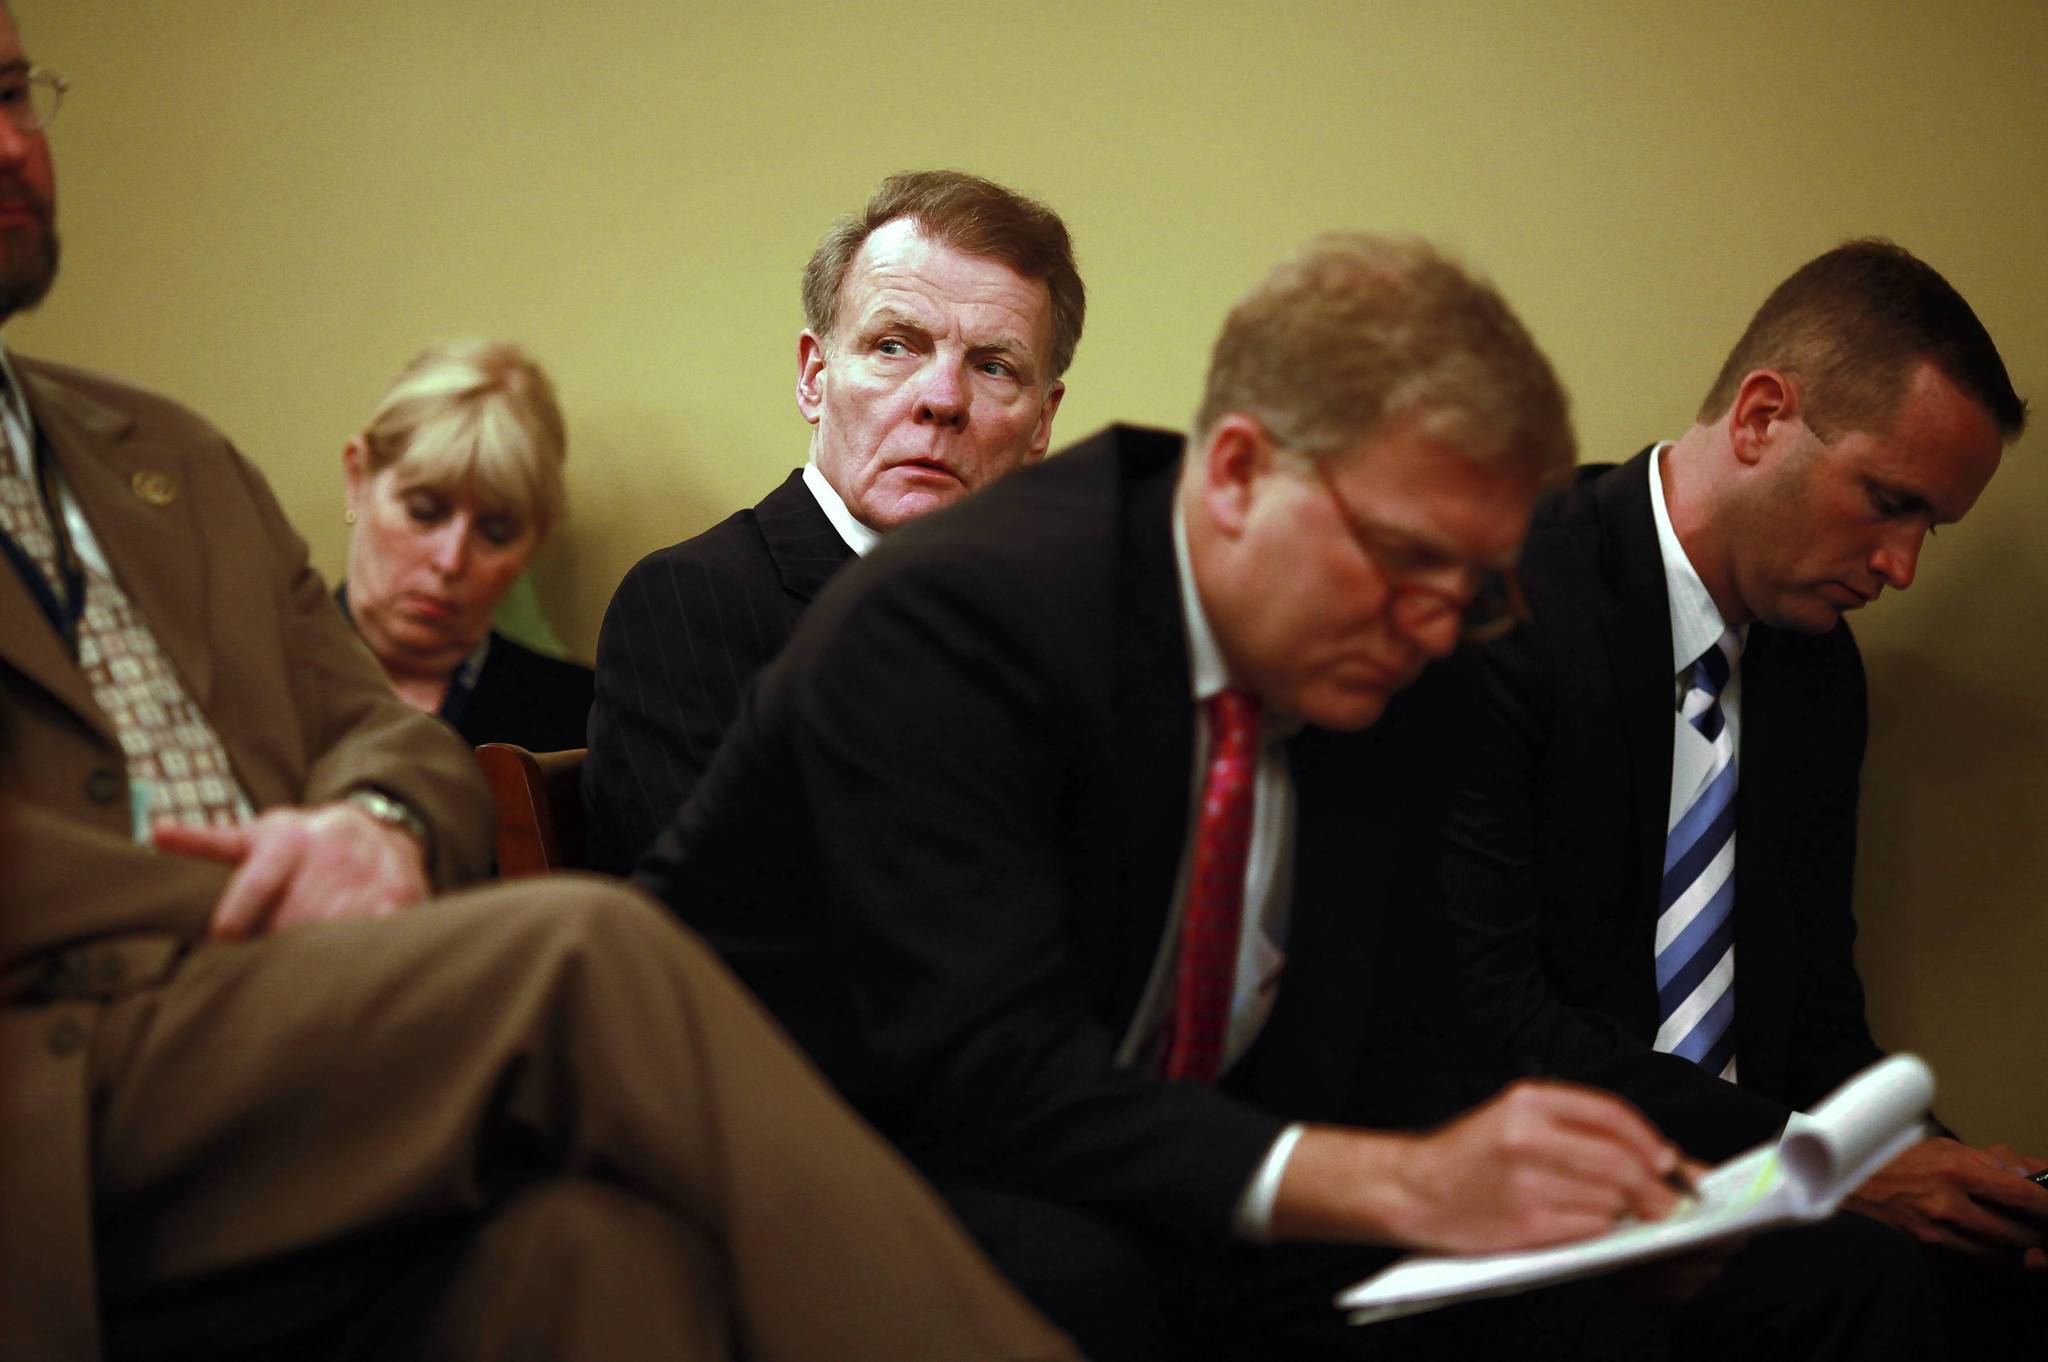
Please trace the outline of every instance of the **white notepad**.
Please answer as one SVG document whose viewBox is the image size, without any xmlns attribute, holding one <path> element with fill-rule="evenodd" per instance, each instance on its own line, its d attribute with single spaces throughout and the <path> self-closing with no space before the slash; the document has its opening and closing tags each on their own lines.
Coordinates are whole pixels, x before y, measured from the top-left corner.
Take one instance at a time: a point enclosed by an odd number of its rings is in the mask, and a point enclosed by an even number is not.
<svg viewBox="0 0 2048 1362">
<path fill-rule="evenodd" d="M 1933 1098 L 1934 1077 L 1924 1060 L 1899 1053 L 1857 1074 L 1808 1113 L 1794 1113 L 1779 1138 L 1723 1163 L 1698 1180 L 1697 1193 L 1660 1222 L 1626 1222 L 1603 1235 L 1565 1245 L 1477 1256 L 1412 1255 L 1342 1292 L 1335 1302 L 1357 1323 L 1371 1323 L 1482 1297 L 1508 1294 L 1601 1273 L 1769 1228 L 1827 1218 L 1855 1187 L 1924 1134 L 1922 1119 Z"/>
</svg>

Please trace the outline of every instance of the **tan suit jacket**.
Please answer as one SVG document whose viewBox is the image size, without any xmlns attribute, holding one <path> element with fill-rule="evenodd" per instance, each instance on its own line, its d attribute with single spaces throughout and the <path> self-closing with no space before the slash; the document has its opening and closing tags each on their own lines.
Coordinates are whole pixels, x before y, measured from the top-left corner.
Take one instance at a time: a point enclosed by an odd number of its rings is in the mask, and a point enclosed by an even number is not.
<svg viewBox="0 0 2048 1362">
<path fill-rule="evenodd" d="M 264 482 L 218 430 L 162 397 L 73 369 L 17 358 L 14 364 L 45 448 L 55 458 L 119 580 L 221 737 L 236 773 L 255 808 L 328 801 L 364 785 L 386 789 L 418 812 L 435 835 L 434 880 L 445 890 L 488 871 L 489 807 L 472 756 L 444 726 L 402 704 L 334 604 Z M 97 710 L 83 675 L 15 572 L 0 573 L 0 679 L 17 749 L 6 780 L 17 799 L 12 863 L 6 878 L 8 911 L 0 920 L 0 971 L 31 955 L 109 933 L 147 929 L 196 936 L 226 877 L 219 868 L 179 862 L 133 843 L 124 763 L 111 723 Z M 80 865 L 95 867 L 90 887 L 76 881 Z"/>
<path fill-rule="evenodd" d="M 333 800 L 360 786 L 383 788 L 419 813 L 433 834 L 433 878 L 445 890 L 488 870 L 489 804 L 471 753 L 446 727 L 398 702 L 373 659 L 342 617 L 261 478 L 217 430 L 170 400 L 77 370 L 16 357 L 14 364 L 47 458 L 53 456 L 114 572 L 221 738 L 236 774 L 255 808 Z M 229 872 L 219 865 L 162 855 L 133 841 L 125 763 L 111 722 L 97 709 L 84 676 L 16 573 L 0 571 L 0 684 L 13 753 L 0 780 L 9 793 L 0 871 L 0 1063 L 0 1310 L 17 1340 L 25 1335 L 24 1311 L 43 1314 L 61 1334 L 90 1325 L 92 1278 L 85 1058 L 102 999 L 147 983 L 199 937 Z"/>
<path fill-rule="evenodd" d="M 719 964 L 654 905 L 615 882 L 567 875 L 447 896 L 387 919 L 336 923 L 228 945 L 200 942 L 226 872 L 135 846 L 117 740 L 56 634 L 12 572 L 0 573 L 0 695 L 14 730 L 0 840 L 0 1361 L 215 1355 L 724 1360 L 739 1351 L 759 1362 L 1075 1362 L 1074 1350 L 998 1278 L 911 1170 L 836 1100 Z M 254 805 L 324 802 L 365 784 L 399 795 L 429 823 L 444 890 L 486 868 L 489 807 L 474 761 L 450 729 L 398 702 L 322 585 L 260 478 L 213 428 L 166 400 L 69 369 L 15 361 L 38 426 L 111 564 L 219 734 Z M 454 1276 L 415 1239 L 474 1228 Z"/>
</svg>

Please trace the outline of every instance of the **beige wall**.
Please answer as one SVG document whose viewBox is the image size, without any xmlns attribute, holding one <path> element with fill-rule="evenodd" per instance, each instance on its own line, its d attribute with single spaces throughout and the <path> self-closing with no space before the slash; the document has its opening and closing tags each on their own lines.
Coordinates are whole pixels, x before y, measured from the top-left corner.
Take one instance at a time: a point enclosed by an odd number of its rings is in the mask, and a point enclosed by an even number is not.
<svg viewBox="0 0 2048 1362">
<path fill-rule="evenodd" d="M 475 330 L 524 340 L 558 376 L 570 419 L 572 520 L 541 561 L 541 594 L 565 639 L 587 656 L 610 588 L 633 559 L 754 500 L 801 458 L 806 432 L 791 404 L 800 263 L 826 222 L 900 167 L 963 165 L 1043 195 L 1068 217 L 1094 293 L 1056 444 L 1117 418 L 1183 424 L 1221 310 L 1259 271 L 1314 230 L 1339 225 L 1414 229 L 1453 245 L 1499 278 L 1571 384 L 1588 457 L 1613 458 L 1681 428 L 1742 320 L 1777 277 L 1847 234 L 1889 233 L 1937 263 L 1975 301 L 2024 390 L 2048 404 L 2048 5 L 2011 3 L 1807 5 L 1729 3 L 1012 5 L 977 10 L 892 0 L 856 5 L 609 0 L 578 7 L 523 0 L 15 0 L 30 50 L 76 83 L 57 129 L 67 264 L 43 314 L 9 328 L 10 345 L 112 370 L 176 394 L 220 422 L 266 469 L 327 570 L 341 558 L 338 452 L 395 367 L 425 340 Z M 2048 649 L 2048 487 L 2039 432 L 2016 447 L 1977 513 L 1929 549 L 1921 586 L 1858 621 L 1874 688 L 1862 868 L 1863 957 L 1880 1039 L 1929 1053 L 1945 1083 L 1941 1109 L 1969 1134 L 2048 1148 L 2044 916 Z"/>
</svg>

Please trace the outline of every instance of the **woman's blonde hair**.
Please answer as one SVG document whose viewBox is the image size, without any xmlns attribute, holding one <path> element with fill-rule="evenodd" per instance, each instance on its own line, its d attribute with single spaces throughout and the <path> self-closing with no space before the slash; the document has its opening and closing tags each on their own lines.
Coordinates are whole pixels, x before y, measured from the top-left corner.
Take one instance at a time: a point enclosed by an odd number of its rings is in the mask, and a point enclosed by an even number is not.
<svg viewBox="0 0 2048 1362">
<path fill-rule="evenodd" d="M 483 339 L 461 339 L 428 346 L 406 364 L 378 404 L 362 436 L 370 474 L 402 461 L 409 475 L 430 486 L 452 488 L 474 482 L 488 499 L 526 519 L 542 537 L 559 521 L 564 509 L 565 427 L 552 384 L 538 365 L 514 344 Z"/>
</svg>

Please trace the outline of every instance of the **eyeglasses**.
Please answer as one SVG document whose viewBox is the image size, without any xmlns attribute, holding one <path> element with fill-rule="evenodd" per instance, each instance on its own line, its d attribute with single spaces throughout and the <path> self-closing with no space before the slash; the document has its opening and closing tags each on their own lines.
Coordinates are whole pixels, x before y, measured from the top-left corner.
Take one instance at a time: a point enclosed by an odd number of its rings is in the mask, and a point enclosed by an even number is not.
<svg viewBox="0 0 2048 1362">
<path fill-rule="evenodd" d="M 1405 631 L 1420 631 L 1453 614 L 1458 618 L 1461 638 L 1469 642 L 1483 642 L 1504 636 L 1528 615 L 1526 605 L 1515 569 L 1450 560 L 1438 552 L 1402 539 L 1396 533 L 1374 525 L 1351 507 L 1338 490 L 1325 459 L 1311 464 L 1352 539 L 1388 583 L 1394 620 Z M 1455 571 L 1470 588 L 1453 591 L 1421 579 L 1440 575 Z"/>
<path fill-rule="evenodd" d="M 0 73 L 0 113 L 20 132 L 34 132 L 47 128 L 57 115 L 70 82 L 56 73 L 35 67 Z"/>
</svg>

